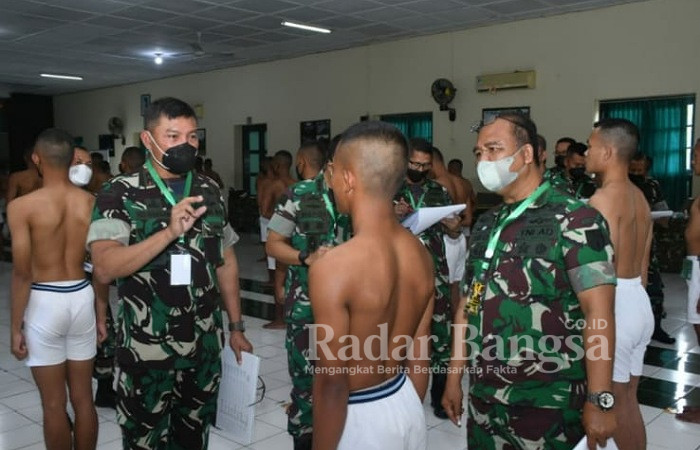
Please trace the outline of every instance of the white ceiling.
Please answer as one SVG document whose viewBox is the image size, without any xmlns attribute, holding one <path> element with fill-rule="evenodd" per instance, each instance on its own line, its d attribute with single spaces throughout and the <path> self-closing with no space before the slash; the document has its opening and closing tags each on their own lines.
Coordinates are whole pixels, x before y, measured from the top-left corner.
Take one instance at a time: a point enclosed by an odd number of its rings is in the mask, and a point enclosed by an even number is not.
<svg viewBox="0 0 700 450">
<path fill-rule="evenodd" d="M 597 8 L 641 0 L 140 0 L 0 0 L 0 96 L 15 92 L 42 94 L 57 94 L 130 83 L 290 57 L 410 37 Z M 333 32 L 327 35 L 291 29 L 280 25 L 284 19 L 331 28 Z M 39 73 L 82 75 L 84 81 L 68 81 L 40 78 Z M 199 57 L 189 53 L 199 31 L 206 55 Z M 155 52 L 163 53 L 165 61 L 158 67 L 152 62 Z"/>
</svg>

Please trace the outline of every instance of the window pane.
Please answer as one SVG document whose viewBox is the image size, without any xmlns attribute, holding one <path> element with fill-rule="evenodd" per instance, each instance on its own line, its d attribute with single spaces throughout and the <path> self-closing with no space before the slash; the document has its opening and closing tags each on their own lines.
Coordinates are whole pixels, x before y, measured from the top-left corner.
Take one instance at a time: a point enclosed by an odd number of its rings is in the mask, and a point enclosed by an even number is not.
<svg viewBox="0 0 700 450">
<path fill-rule="evenodd" d="M 248 149 L 252 152 L 260 150 L 260 136 L 259 132 L 251 132 L 249 135 L 249 144 Z"/>
<path fill-rule="evenodd" d="M 259 173 L 260 171 L 260 157 L 259 153 L 255 152 L 257 153 L 251 153 L 249 159 L 249 172 L 252 173 Z"/>
</svg>

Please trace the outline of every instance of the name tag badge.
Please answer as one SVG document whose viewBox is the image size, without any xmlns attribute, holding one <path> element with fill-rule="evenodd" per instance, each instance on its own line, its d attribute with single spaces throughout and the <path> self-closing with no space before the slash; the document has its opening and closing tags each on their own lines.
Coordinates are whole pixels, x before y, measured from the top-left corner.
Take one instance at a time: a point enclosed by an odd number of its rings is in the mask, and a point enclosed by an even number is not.
<svg viewBox="0 0 700 450">
<path fill-rule="evenodd" d="M 471 315 L 477 315 L 478 313 L 485 294 L 485 285 L 481 282 L 474 280 L 471 285 L 468 292 L 466 308 L 468 313 Z"/>
<path fill-rule="evenodd" d="M 190 285 L 191 283 L 191 254 L 171 254 L 170 259 L 170 282 L 171 286 Z"/>
</svg>

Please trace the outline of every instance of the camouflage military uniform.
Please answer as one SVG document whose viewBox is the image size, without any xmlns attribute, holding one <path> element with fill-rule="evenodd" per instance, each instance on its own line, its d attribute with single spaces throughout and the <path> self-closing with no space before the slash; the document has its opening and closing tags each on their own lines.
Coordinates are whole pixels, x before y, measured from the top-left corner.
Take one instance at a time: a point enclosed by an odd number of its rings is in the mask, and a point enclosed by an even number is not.
<svg viewBox="0 0 700 450">
<path fill-rule="evenodd" d="M 650 299 L 653 313 L 655 318 L 656 327 L 660 327 L 660 323 L 664 310 L 663 304 L 664 300 L 663 284 L 659 262 L 657 254 L 657 243 L 654 236 L 652 239 L 648 272 L 648 281 L 646 289 Z M 643 193 L 652 211 L 660 211 L 669 209 L 668 205 L 665 200 L 659 182 L 651 177 L 646 177 L 641 185 L 637 185 Z"/>
<path fill-rule="evenodd" d="M 437 223 L 420 234 L 418 238 L 428 250 L 432 257 L 435 269 L 435 292 L 434 311 L 431 325 L 432 343 L 431 366 L 433 377 L 431 389 L 431 399 L 433 407 L 439 407 L 446 377 L 446 369 L 449 364 L 450 355 L 452 312 L 450 299 L 449 270 L 447 264 L 443 237 L 445 233 L 443 224 Z M 452 203 L 448 193 L 444 187 L 432 180 L 427 180 L 422 184 L 412 184 L 404 183 L 395 196 L 396 200 L 403 199 L 414 208 L 444 206 Z"/>
<path fill-rule="evenodd" d="M 582 331 L 575 326 L 583 314 L 576 294 L 599 285 L 616 283 L 612 261 L 613 252 L 606 223 L 598 212 L 551 186 L 517 218 L 503 229 L 497 243 L 493 261 L 485 276 L 485 295 L 475 315 L 467 312 L 469 325 L 474 327 L 469 337 L 472 348 L 469 361 L 470 390 L 469 394 L 468 447 L 479 449 L 528 448 L 564 449 L 573 447 L 584 435 L 581 414 L 586 392 L 586 378 Z M 518 206 L 519 203 L 502 205 L 482 214 L 473 229 L 463 293 L 469 298 L 471 281 L 480 268 L 492 230 Z M 502 353 L 495 352 L 501 346 Z"/>
<path fill-rule="evenodd" d="M 569 194 L 578 199 L 589 199 L 595 192 L 596 186 L 593 180 L 588 175 L 576 179 L 566 176 L 563 170 L 554 171 L 553 169 L 548 169 L 543 176 L 544 180 L 549 180 L 551 185 L 561 191 Z"/>
<path fill-rule="evenodd" d="M 313 364 L 308 360 L 309 348 L 309 330 L 307 325 L 314 323 L 308 290 L 308 268 L 300 265 L 288 265 L 285 285 L 285 317 L 287 325 L 285 342 L 288 358 L 288 369 L 292 380 L 291 405 L 288 411 L 288 431 L 293 437 L 298 438 L 312 433 L 312 382 Z M 321 172 L 314 179 L 301 181 L 291 186 L 279 201 L 269 222 L 268 229 L 276 232 L 290 239 L 291 246 L 299 251 L 306 250 L 311 253 L 322 245 L 335 245 L 349 239 L 350 221 L 348 216 L 329 212 L 330 200 L 329 191 Z"/>
<path fill-rule="evenodd" d="M 118 368 L 117 413 L 125 448 L 135 449 L 166 448 L 198 449 L 207 447 L 209 426 L 214 418 L 220 373 L 220 355 L 224 339 L 222 327 L 221 298 L 215 271 L 223 262 L 223 250 L 237 241 L 237 237 L 227 223 L 223 200 L 218 188 L 206 177 L 194 174 L 190 196 L 203 195 L 207 211 L 184 236 L 183 245 L 177 240 L 145 266 L 131 275 L 117 280 L 120 301 L 117 321 L 116 346 L 116 364 Z M 168 226 L 171 209 L 145 167 L 133 174 L 119 176 L 106 183 L 97 198 L 87 243 L 105 238 L 133 246 Z M 185 286 L 171 286 L 169 266 L 170 254 L 187 251 L 192 257 L 192 284 Z M 184 178 L 164 180 L 177 198 L 181 198 L 184 188 Z"/>
</svg>

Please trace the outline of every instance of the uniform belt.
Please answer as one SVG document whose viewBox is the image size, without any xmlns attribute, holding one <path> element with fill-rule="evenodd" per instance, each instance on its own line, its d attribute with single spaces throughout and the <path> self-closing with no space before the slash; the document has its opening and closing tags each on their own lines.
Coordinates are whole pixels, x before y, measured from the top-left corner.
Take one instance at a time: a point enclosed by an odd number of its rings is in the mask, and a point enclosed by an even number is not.
<svg viewBox="0 0 700 450">
<path fill-rule="evenodd" d="M 406 380 L 406 376 L 404 372 L 401 373 L 388 381 L 378 386 L 349 393 L 348 405 L 356 404 L 376 401 L 390 396 L 397 392 L 403 385 Z"/>
</svg>

